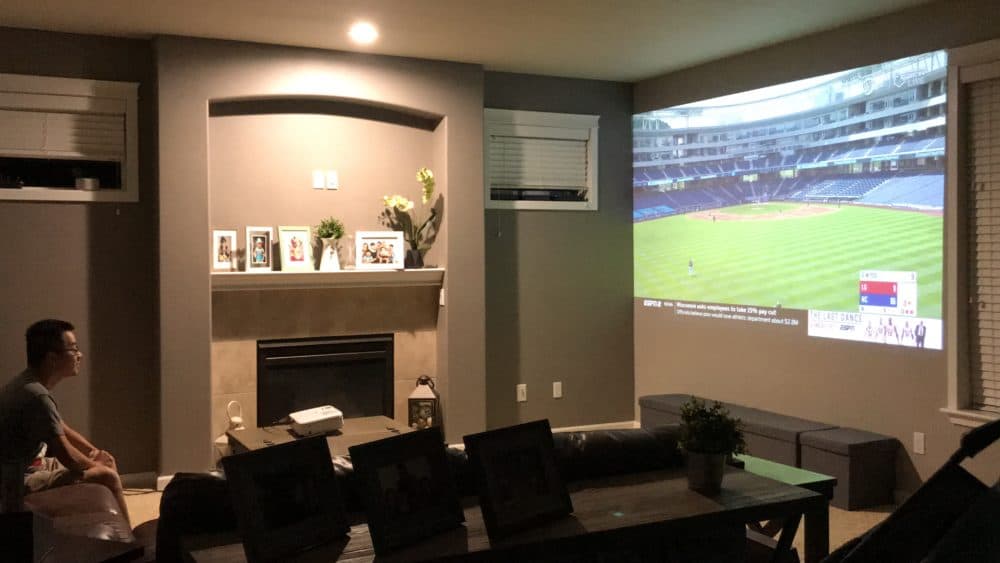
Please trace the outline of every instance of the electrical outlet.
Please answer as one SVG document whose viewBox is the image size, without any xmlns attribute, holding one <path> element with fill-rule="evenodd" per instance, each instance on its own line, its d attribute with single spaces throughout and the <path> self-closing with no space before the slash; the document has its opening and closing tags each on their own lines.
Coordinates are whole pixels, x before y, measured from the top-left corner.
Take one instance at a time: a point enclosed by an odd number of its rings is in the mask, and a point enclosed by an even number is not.
<svg viewBox="0 0 1000 563">
<path fill-rule="evenodd" d="M 913 452 L 916 454 L 925 454 L 925 434 L 921 432 L 914 432 L 913 437 Z"/>
<path fill-rule="evenodd" d="M 518 384 L 516 387 L 517 402 L 527 402 L 527 388 L 526 384 Z"/>
<path fill-rule="evenodd" d="M 562 398 L 563 394 L 562 383 L 558 381 L 553 382 L 553 386 L 552 393 L 553 398 Z"/>
</svg>

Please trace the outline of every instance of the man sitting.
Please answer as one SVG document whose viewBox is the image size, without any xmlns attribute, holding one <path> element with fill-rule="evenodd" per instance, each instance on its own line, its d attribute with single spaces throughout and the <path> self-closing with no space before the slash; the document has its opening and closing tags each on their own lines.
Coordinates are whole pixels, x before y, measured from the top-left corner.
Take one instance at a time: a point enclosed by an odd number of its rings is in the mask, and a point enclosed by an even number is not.
<svg viewBox="0 0 1000 563">
<path fill-rule="evenodd" d="M 23 460 L 28 465 L 24 477 L 24 485 L 28 493 L 80 482 L 96 483 L 106 486 L 115 496 L 125 519 L 129 520 L 121 482 L 114 457 L 106 451 L 99 449 L 63 421 L 50 391 L 63 379 L 79 376 L 82 359 L 72 324 L 60 320 L 46 319 L 33 324 L 26 330 L 27 368 L 0 390 L 0 461 Z"/>
</svg>

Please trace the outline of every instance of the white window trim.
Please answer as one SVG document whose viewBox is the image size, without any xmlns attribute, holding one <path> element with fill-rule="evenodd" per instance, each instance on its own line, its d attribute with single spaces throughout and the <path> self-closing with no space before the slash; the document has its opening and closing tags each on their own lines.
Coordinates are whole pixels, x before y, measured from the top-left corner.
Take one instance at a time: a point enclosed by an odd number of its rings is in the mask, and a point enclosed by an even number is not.
<svg viewBox="0 0 1000 563">
<path fill-rule="evenodd" d="M 599 186 L 598 177 L 598 126 L 599 116 L 588 115 L 485 108 L 483 133 L 484 145 L 484 176 L 485 208 L 492 209 L 597 211 Z M 588 139 L 587 201 L 526 201 L 492 200 L 491 196 L 488 154 L 490 134 L 497 129 L 512 129 L 526 132 L 536 128 L 562 129 L 568 133 L 584 136 Z"/>
<path fill-rule="evenodd" d="M 967 427 L 976 427 L 999 418 L 995 414 L 969 408 L 970 377 L 966 347 L 968 332 L 966 305 L 968 300 L 966 271 L 964 267 L 968 240 L 964 234 L 965 218 L 959 214 L 965 211 L 965 195 L 961 187 L 965 184 L 965 158 L 963 146 L 959 104 L 964 83 L 1000 76 L 1000 40 L 993 40 L 975 45 L 949 50 L 947 134 L 947 165 L 945 227 L 945 240 L 949 241 L 945 249 L 946 284 L 945 301 L 945 319 L 951 321 L 951 329 L 946 331 L 947 405 L 939 410 L 954 424 Z"/>
</svg>

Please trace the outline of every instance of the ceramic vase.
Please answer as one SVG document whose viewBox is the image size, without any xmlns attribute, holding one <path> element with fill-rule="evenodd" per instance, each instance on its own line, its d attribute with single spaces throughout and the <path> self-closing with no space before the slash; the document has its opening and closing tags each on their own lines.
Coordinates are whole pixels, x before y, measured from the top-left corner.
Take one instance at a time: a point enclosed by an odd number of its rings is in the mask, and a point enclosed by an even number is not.
<svg viewBox="0 0 1000 563">
<path fill-rule="evenodd" d="M 320 263 L 320 271 L 325 272 L 333 272 L 341 270 L 337 248 L 337 239 L 333 238 L 322 238 L 322 255 Z"/>
<path fill-rule="evenodd" d="M 411 269 L 423 268 L 424 264 L 422 254 L 418 249 L 408 248 L 404 258 L 404 268 Z"/>
<path fill-rule="evenodd" d="M 720 493 L 727 454 L 716 454 L 685 451 L 688 483 L 689 489 L 711 496 Z"/>
</svg>

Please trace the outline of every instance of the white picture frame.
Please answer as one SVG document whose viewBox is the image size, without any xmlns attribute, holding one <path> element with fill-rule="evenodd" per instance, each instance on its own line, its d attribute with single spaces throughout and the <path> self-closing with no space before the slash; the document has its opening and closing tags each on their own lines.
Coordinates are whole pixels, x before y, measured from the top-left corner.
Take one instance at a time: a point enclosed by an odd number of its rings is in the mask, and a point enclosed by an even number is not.
<svg viewBox="0 0 1000 563">
<path fill-rule="evenodd" d="M 355 235 L 355 268 L 361 270 L 405 269 L 404 262 L 406 251 L 402 231 L 357 231 Z"/>
<path fill-rule="evenodd" d="M 312 251 L 312 239 L 311 226 L 278 226 L 281 266 L 282 271 L 314 271 Z"/>
<path fill-rule="evenodd" d="M 273 265 L 273 256 L 272 249 L 273 229 L 269 226 L 264 227 L 260 226 L 246 226 L 246 272 L 268 272 L 272 271 Z"/>
<path fill-rule="evenodd" d="M 238 246 L 237 241 L 237 234 L 236 230 L 213 230 L 211 251 L 213 263 L 212 270 L 219 272 L 229 272 L 234 270 L 235 260 Z"/>
</svg>

